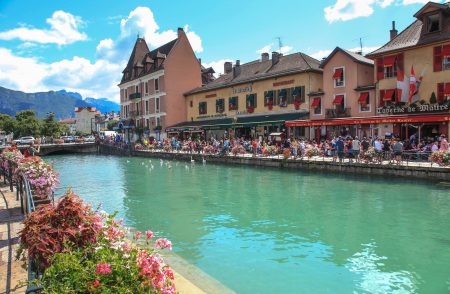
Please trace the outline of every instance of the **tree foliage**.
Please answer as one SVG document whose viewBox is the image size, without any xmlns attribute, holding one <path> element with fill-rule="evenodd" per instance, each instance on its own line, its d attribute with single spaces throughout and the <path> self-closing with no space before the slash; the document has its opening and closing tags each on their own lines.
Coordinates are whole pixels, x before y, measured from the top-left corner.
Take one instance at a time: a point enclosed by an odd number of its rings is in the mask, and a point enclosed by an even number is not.
<svg viewBox="0 0 450 294">
<path fill-rule="evenodd" d="M 60 127 L 59 127 L 57 122 L 56 122 L 54 113 L 50 112 L 51 113 L 48 113 L 46 117 L 43 119 L 41 127 L 41 134 L 44 136 L 54 137 L 58 137 L 60 134 Z"/>
<path fill-rule="evenodd" d="M 34 112 L 35 111 L 29 110 L 23 110 L 25 111 L 20 111 L 16 113 L 16 119 L 17 123 L 16 132 L 14 132 L 14 136 L 16 137 L 29 136 L 38 136 L 40 135 L 41 125 L 39 121 Z"/>
</svg>

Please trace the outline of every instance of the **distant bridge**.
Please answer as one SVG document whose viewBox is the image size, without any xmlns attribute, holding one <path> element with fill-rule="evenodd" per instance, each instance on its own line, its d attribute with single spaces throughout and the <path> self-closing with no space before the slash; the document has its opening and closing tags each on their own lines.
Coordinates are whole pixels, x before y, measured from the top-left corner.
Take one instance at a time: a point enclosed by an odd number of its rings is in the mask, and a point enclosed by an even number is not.
<svg viewBox="0 0 450 294">
<path fill-rule="evenodd" d="M 81 153 L 98 153 L 98 146 L 94 143 L 88 142 L 90 143 L 75 143 L 53 144 L 40 144 L 40 151 L 37 155 L 42 156 L 54 154 L 58 154 Z M 20 145 L 17 147 L 21 150 L 28 148 L 28 145 Z M 6 147 L 0 147 L 0 153 L 4 148 Z"/>
</svg>

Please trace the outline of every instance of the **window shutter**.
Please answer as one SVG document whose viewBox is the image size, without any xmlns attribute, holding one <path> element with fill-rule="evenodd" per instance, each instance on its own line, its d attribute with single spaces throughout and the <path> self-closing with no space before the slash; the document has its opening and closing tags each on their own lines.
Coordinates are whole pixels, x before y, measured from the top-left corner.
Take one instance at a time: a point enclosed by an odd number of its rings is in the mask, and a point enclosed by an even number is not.
<svg viewBox="0 0 450 294">
<path fill-rule="evenodd" d="M 433 48 L 433 66 L 434 72 L 442 71 L 442 46 L 438 46 Z"/>
<path fill-rule="evenodd" d="M 377 73 L 377 80 L 382 80 L 384 77 L 384 73 L 383 58 L 378 58 L 376 59 Z"/>
<path fill-rule="evenodd" d="M 397 78 L 399 81 L 403 81 L 404 79 L 404 55 L 405 54 L 401 53 L 397 55 Z"/>
<path fill-rule="evenodd" d="M 384 106 L 385 102 L 384 103 L 385 90 L 380 90 L 379 93 L 379 106 L 382 107 Z"/>
<path fill-rule="evenodd" d="M 268 98 L 267 100 L 268 93 L 266 90 L 264 93 L 264 106 L 267 106 L 268 104 L 268 100 L 267 102 Z"/>
<path fill-rule="evenodd" d="M 438 99 L 438 103 L 443 103 L 444 101 L 444 94 L 445 84 L 443 83 L 438 83 L 437 87 Z"/>
</svg>

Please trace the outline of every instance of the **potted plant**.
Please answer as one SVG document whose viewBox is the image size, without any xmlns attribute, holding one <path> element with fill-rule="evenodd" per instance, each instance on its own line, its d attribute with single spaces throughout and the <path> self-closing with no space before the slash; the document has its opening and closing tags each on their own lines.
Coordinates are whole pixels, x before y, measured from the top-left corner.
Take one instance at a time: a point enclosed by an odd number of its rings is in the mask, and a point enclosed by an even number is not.
<svg viewBox="0 0 450 294">
<path fill-rule="evenodd" d="M 269 100 L 267 103 L 268 109 L 271 110 L 273 109 L 273 101 Z"/>
<path fill-rule="evenodd" d="M 300 99 L 296 98 L 294 101 L 294 104 L 295 110 L 299 110 L 301 105 L 301 103 Z"/>
<path fill-rule="evenodd" d="M 249 113 L 253 113 L 254 111 L 254 107 L 252 106 L 248 106 L 247 109 L 248 114 Z"/>
</svg>

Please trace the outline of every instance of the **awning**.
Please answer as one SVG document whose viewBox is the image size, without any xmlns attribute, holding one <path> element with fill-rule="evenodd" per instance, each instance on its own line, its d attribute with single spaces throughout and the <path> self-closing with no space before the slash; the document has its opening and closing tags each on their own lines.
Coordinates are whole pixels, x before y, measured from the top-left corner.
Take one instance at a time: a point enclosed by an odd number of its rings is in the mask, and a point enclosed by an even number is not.
<svg viewBox="0 0 450 294">
<path fill-rule="evenodd" d="M 450 114 L 443 114 L 441 115 L 412 115 L 376 117 L 358 118 L 349 118 L 326 120 L 307 120 L 287 121 L 285 125 L 286 127 L 317 126 L 350 125 L 367 124 L 387 124 L 408 123 L 412 123 L 443 122 L 450 122 Z"/>
<path fill-rule="evenodd" d="M 392 56 L 384 57 L 384 61 L 383 63 L 384 67 L 389 67 L 394 66 L 395 61 L 397 56 L 395 55 Z"/>
<path fill-rule="evenodd" d="M 446 83 L 445 86 L 444 95 L 448 95 L 446 96 L 450 95 L 450 83 Z"/>
<path fill-rule="evenodd" d="M 362 92 L 360 95 L 359 100 L 358 98 L 358 103 L 363 105 L 367 105 L 369 96 L 369 92 Z"/>
<path fill-rule="evenodd" d="M 311 104 L 311 108 L 315 108 L 319 107 L 321 100 L 321 98 L 319 97 L 315 97 L 317 98 L 313 98 L 313 102 Z"/>
<path fill-rule="evenodd" d="M 395 90 L 391 89 L 390 90 L 386 90 L 385 95 L 384 93 L 383 101 L 391 101 L 394 94 Z"/>
<path fill-rule="evenodd" d="M 253 127 L 260 126 L 273 126 L 284 125 L 286 121 L 294 120 L 303 118 L 309 114 L 305 112 L 293 112 L 291 113 L 274 114 L 262 115 L 253 115 L 242 117 L 238 117 L 237 121 L 233 124 L 233 128 Z"/>
<path fill-rule="evenodd" d="M 443 48 L 442 55 L 446 57 L 450 57 L 450 45 L 447 45 L 443 46 Z"/>
<path fill-rule="evenodd" d="M 343 70 L 342 68 L 339 68 L 335 69 L 333 77 L 333 79 L 340 79 L 342 75 Z"/>
<path fill-rule="evenodd" d="M 207 130 L 214 130 L 227 129 L 231 127 L 232 123 L 232 118 L 219 118 L 217 119 L 213 119 L 194 121 L 183 122 L 170 127 L 166 128 L 166 132 L 179 132 L 184 131 L 191 132 Z"/>
<path fill-rule="evenodd" d="M 342 104 L 344 97 L 343 95 L 339 95 L 335 96 L 335 97 L 332 103 L 334 105 L 338 105 Z"/>
<path fill-rule="evenodd" d="M 285 133 L 277 132 L 275 133 L 270 133 L 269 136 L 280 136 L 284 134 Z"/>
</svg>

